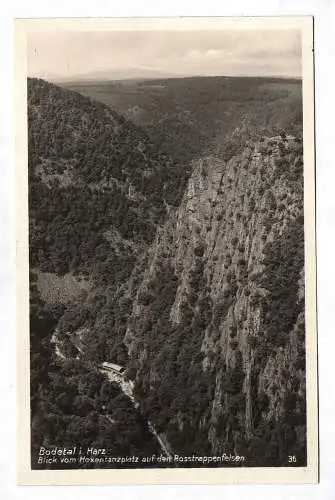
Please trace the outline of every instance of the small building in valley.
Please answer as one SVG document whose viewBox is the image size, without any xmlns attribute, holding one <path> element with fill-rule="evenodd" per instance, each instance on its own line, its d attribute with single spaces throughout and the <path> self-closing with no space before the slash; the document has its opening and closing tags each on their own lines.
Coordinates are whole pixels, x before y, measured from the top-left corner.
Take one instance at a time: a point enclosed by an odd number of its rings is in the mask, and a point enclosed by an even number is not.
<svg viewBox="0 0 335 500">
<path fill-rule="evenodd" d="M 101 366 L 103 367 L 101 368 L 108 370 L 113 371 L 121 375 L 124 373 L 125 369 L 125 368 L 121 366 L 114 363 L 107 362 L 103 362 Z"/>
</svg>

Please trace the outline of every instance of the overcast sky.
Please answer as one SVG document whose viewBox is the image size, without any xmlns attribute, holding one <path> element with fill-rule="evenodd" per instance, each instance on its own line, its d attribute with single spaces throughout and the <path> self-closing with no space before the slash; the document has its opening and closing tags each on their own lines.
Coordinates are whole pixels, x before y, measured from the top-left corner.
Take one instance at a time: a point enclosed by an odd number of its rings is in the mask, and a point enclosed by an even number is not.
<svg viewBox="0 0 335 500">
<path fill-rule="evenodd" d="M 28 35 L 28 76 L 37 76 L 51 80 L 69 79 L 81 76 L 117 78 L 122 72 L 116 70 L 124 70 L 127 76 L 132 77 L 148 76 L 148 70 L 166 74 L 184 76 L 191 75 L 235 75 L 288 76 L 301 77 L 301 47 L 300 34 L 298 30 L 236 31 L 150 31 L 122 31 L 98 32 L 62 31 L 56 30 L 44 32 L 40 29 Z"/>
</svg>

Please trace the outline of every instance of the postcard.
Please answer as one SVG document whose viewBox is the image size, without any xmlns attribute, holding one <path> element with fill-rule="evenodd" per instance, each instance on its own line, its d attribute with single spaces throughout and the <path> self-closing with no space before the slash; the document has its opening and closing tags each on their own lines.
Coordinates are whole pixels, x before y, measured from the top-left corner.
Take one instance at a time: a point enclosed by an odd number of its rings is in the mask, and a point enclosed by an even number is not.
<svg viewBox="0 0 335 500">
<path fill-rule="evenodd" d="M 313 17 L 232 18 L 17 19 L 15 23 L 16 58 L 15 63 L 17 258 L 18 482 L 22 484 L 303 483 L 318 482 L 318 437 L 315 218 Z"/>
</svg>

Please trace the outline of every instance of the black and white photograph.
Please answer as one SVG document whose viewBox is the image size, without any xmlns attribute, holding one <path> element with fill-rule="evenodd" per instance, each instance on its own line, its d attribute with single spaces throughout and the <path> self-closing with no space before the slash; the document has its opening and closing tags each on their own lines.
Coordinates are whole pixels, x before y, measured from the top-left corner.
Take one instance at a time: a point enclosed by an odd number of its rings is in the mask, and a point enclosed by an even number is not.
<svg viewBox="0 0 335 500">
<path fill-rule="evenodd" d="M 154 482 L 156 477 L 203 479 L 208 471 L 217 482 L 238 481 L 238 475 L 254 482 L 258 471 L 292 481 L 316 481 L 318 464 L 317 437 L 316 351 L 313 75 L 313 22 L 308 18 L 204 20 L 127 20 L 26 20 L 17 27 L 24 40 L 24 54 L 16 61 L 24 80 L 20 125 L 26 148 L 22 161 L 22 188 L 26 225 L 26 304 L 18 312 L 26 322 L 19 333 L 21 400 L 26 414 L 20 425 L 27 441 L 25 478 L 61 477 L 92 477 L 98 471 L 106 483 L 143 473 Z"/>
</svg>

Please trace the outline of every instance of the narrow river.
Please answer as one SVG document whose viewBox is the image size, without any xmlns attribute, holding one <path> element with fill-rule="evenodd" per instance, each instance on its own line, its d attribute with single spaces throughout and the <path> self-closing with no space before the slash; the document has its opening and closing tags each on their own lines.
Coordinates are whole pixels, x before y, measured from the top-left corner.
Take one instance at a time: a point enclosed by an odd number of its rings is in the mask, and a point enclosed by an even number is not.
<svg viewBox="0 0 335 500">
<path fill-rule="evenodd" d="M 138 409 L 140 405 L 135 399 L 133 391 L 134 389 L 134 383 L 130 380 L 126 381 L 122 375 L 115 372 L 102 366 L 100 368 L 100 372 L 106 375 L 109 381 L 117 383 L 120 388 L 125 395 L 131 400 L 133 404 L 135 409 Z M 172 453 L 167 444 L 162 438 L 156 431 L 152 423 L 148 419 L 147 421 L 148 427 L 150 431 L 156 439 L 160 446 L 162 454 L 168 458 L 171 457 L 172 459 Z"/>
<path fill-rule="evenodd" d="M 131 380 L 125 380 L 123 375 L 115 370 L 108 368 L 109 363 L 102 363 L 98 369 L 102 373 L 106 376 L 110 382 L 116 383 L 120 388 L 123 393 L 130 399 L 133 404 L 135 409 L 138 410 L 140 405 L 138 401 L 135 400 L 134 393 L 134 382 Z M 159 444 L 161 451 L 164 456 L 168 458 L 172 457 L 172 452 L 169 446 L 165 441 L 156 431 L 152 423 L 147 419 L 148 428 Z M 57 334 L 55 333 L 51 339 L 51 343 L 54 344 L 54 351 L 56 355 L 59 359 L 63 360 L 67 359 L 61 351 L 57 339 Z M 107 418 L 112 421 L 111 417 Z"/>
</svg>

